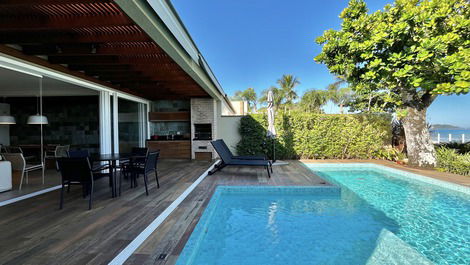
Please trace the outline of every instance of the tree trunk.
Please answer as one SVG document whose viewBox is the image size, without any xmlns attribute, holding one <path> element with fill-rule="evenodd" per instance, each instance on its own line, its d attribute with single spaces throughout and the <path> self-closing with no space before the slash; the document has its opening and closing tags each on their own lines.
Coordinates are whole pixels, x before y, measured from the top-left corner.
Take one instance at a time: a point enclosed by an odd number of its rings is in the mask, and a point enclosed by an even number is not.
<svg viewBox="0 0 470 265">
<path fill-rule="evenodd" d="M 340 110 L 340 114 L 345 114 L 342 112 L 344 112 L 343 108 L 344 108 L 343 104 L 339 104 Z"/>
<path fill-rule="evenodd" d="M 427 127 L 426 118 L 426 108 L 419 110 L 415 108 L 407 107 L 407 116 L 403 120 L 403 126 L 405 131 L 407 152 L 410 165 L 425 167 L 435 167 L 437 161 L 434 147 Z"/>
</svg>

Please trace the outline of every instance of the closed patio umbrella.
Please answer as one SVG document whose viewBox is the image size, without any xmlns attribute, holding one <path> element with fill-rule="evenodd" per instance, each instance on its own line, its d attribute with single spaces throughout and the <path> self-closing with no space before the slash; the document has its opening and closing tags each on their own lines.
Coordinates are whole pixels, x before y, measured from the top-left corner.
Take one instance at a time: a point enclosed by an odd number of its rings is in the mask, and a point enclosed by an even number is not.
<svg viewBox="0 0 470 265">
<path fill-rule="evenodd" d="M 268 124 L 267 137 L 273 139 L 275 138 L 276 134 L 275 128 L 274 125 L 274 120 L 275 116 L 274 109 L 274 98 L 273 91 L 271 90 L 268 91 L 267 101 L 268 105 L 267 106 Z"/>
<path fill-rule="evenodd" d="M 271 139 L 272 140 L 273 156 L 273 162 L 275 162 L 276 161 L 275 156 L 275 139 L 276 133 L 274 125 L 274 120 L 275 116 L 274 109 L 274 97 L 272 89 L 271 88 L 268 92 L 267 101 L 267 110 L 268 122 L 267 137 Z"/>
<path fill-rule="evenodd" d="M 273 156 L 273 165 L 284 165 L 288 164 L 288 163 L 281 161 L 277 161 L 276 163 L 275 146 L 276 131 L 274 125 L 275 121 L 274 100 L 274 94 L 271 88 L 268 92 L 267 99 L 267 114 L 268 122 L 267 137 L 271 139 L 272 140 Z"/>
</svg>

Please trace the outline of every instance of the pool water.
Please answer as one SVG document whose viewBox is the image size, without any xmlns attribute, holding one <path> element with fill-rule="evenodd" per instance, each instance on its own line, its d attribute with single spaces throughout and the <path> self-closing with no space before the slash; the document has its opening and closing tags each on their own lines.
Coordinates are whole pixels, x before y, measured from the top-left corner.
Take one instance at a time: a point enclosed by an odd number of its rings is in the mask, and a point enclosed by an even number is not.
<svg viewBox="0 0 470 265">
<path fill-rule="evenodd" d="M 180 255 L 177 265 L 221 264 L 227 265 L 236 264 L 368 264 L 470 264 L 470 188 L 437 181 L 421 176 L 372 164 L 305 164 L 314 172 L 336 186 L 328 187 L 258 187 L 252 186 L 236 187 L 222 186 L 218 187 Z"/>
<path fill-rule="evenodd" d="M 375 263 L 370 262 L 372 256 L 378 256 L 375 254 L 378 243 L 384 238 L 390 239 L 387 231 L 398 231 L 398 225 L 381 212 L 376 210 L 353 194 L 349 192 L 344 193 L 337 187 L 223 187 L 218 188 L 181 254 L 177 264 L 274 264 L 384 264 L 379 256 Z M 411 249 L 406 246 L 395 251 L 418 262 L 408 264 L 430 264 Z M 392 238 L 392 246 L 383 245 L 387 252 L 401 244 Z"/>
<path fill-rule="evenodd" d="M 401 239 L 410 245 L 423 255 L 436 264 L 470 264 L 470 196 L 467 189 L 461 188 L 462 192 L 456 191 L 440 186 L 422 182 L 406 176 L 406 174 L 395 170 L 389 170 L 384 167 L 373 165 L 330 165 L 306 164 L 317 174 L 327 180 L 342 187 L 343 192 L 351 191 L 374 209 L 382 213 L 395 225 L 393 232 Z"/>
</svg>

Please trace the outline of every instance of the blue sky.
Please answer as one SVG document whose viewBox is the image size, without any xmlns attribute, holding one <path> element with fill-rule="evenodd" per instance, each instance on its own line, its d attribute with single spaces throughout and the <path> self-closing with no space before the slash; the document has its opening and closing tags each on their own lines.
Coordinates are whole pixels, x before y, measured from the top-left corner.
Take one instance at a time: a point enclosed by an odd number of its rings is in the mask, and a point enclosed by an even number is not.
<svg viewBox="0 0 470 265">
<path fill-rule="evenodd" d="M 340 25 L 339 13 L 347 6 L 347 0 L 335 0 L 331 1 L 319 0 L 202 0 L 195 1 L 180 0 L 172 0 L 174 5 L 194 40 L 211 67 L 227 94 L 231 95 L 237 90 L 243 90 L 252 86 L 258 93 L 272 85 L 284 74 L 293 74 L 299 78 L 301 82 L 297 89 L 299 96 L 305 91 L 313 88 L 322 89 L 335 80 L 331 74 L 325 66 L 314 62 L 313 58 L 321 51 L 321 47 L 314 42 L 316 37 L 322 35 L 323 31 L 330 28 L 338 29 Z M 470 95 L 439 97 L 428 111 L 428 120 L 433 123 L 446 123 L 470 128 L 470 118 L 466 117 L 465 113 L 470 113 Z M 367 0 L 368 6 L 371 11 L 382 9 L 384 5 L 392 1 L 383 0 Z M 338 109 L 328 105 L 326 110 L 334 112 Z"/>
</svg>

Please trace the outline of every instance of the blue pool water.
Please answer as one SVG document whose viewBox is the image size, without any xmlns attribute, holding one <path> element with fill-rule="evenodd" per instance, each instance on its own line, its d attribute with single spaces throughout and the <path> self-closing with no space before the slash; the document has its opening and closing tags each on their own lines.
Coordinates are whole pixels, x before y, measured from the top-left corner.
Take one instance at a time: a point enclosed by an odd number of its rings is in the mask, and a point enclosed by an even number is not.
<svg viewBox="0 0 470 265">
<path fill-rule="evenodd" d="M 310 164 L 308 166 L 319 175 L 329 181 L 342 187 L 343 191 L 349 190 L 393 222 L 396 227 L 394 233 L 400 238 L 436 264 L 470 264 L 470 197 L 467 192 L 457 192 L 450 189 L 418 181 L 406 176 L 406 174 L 378 166 L 370 165 L 366 166 L 330 165 L 325 166 Z"/>
<path fill-rule="evenodd" d="M 307 165 L 318 174 L 340 187 L 218 187 L 186 245 L 177 262 L 178 265 L 222 264 L 226 265 L 237 264 L 369 264 L 431 264 L 430 260 L 437 264 L 469 264 L 470 256 L 468 245 L 470 229 L 470 199 L 469 195 L 413 180 L 400 174 L 375 167 L 333 166 L 335 167 Z"/>
</svg>

